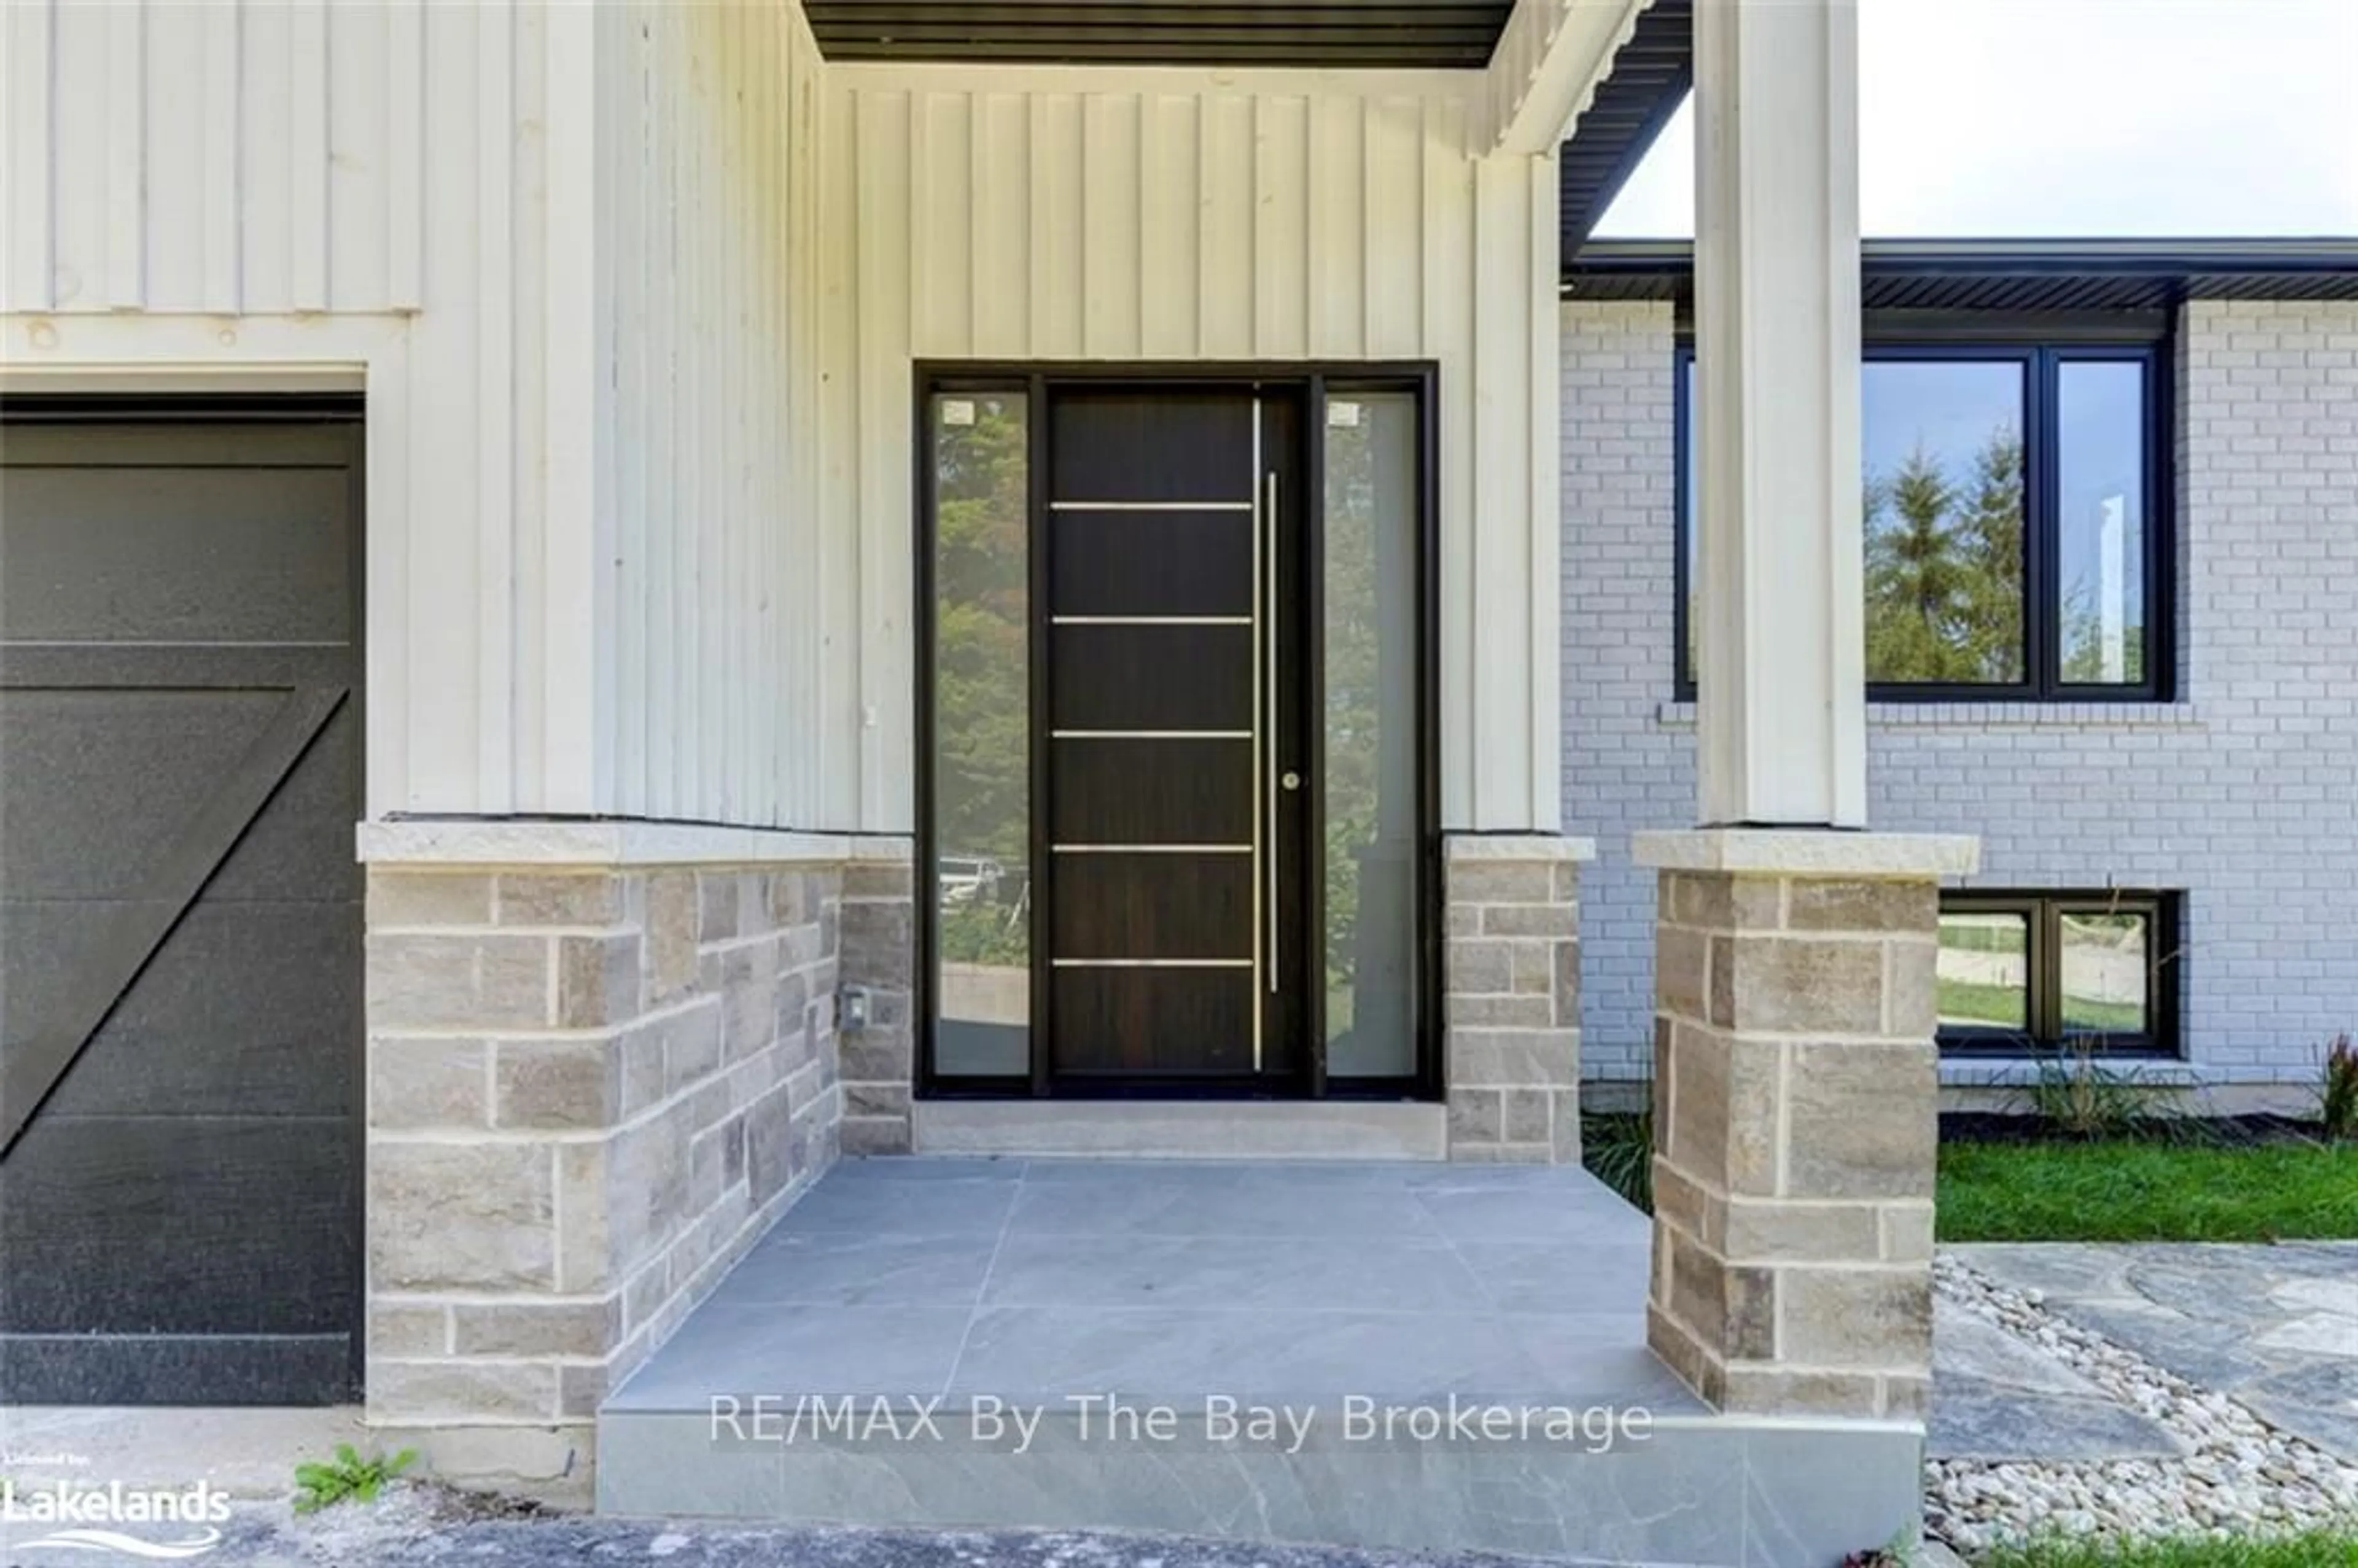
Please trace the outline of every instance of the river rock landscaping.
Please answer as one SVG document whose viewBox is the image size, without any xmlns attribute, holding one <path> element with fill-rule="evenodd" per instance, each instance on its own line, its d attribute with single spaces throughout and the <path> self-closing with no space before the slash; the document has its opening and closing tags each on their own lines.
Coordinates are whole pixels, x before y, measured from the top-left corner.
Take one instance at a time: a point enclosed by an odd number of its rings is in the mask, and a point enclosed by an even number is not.
<svg viewBox="0 0 2358 1568">
<path fill-rule="evenodd" d="M 1984 1368 L 1957 1377 L 1936 1374 L 1934 1453 L 1927 1466 L 1927 1530 L 1971 1557 L 2006 1543 L 2059 1536 L 2082 1539 L 2288 1535 L 2309 1528 L 2358 1526 L 2358 1449 L 2344 1453 L 2264 1422 L 2233 1396 L 2201 1384 L 2050 1309 L 2045 1291 L 2000 1282 L 1953 1254 L 1936 1261 L 1936 1293 L 1943 1311 L 1966 1324 L 1991 1327 L 2025 1347 L 2021 1419 L 2008 1442 L 2029 1452 L 2020 1458 L 1956 1453 L 1975 1440 L 1939 1409 L 1953 1390 L 1970 1398 Z M 2340 1321 L 2309 1332 L 2345 1336 L 2314 1345 L 2305 1356 L 2328 1382 L 2358 1367 L 2358 1317 L 2322 1309 L 2341 1304 L 2335 1288 L 2358 1295 L 2347 1271 L 2358 1265 L 2358 1249 L 2345 1249 L 2330 1268 L 2272 1284 L 2255 1276 L 2245 1284 L 2265 1301 L 2304 1295 L 2321 1309 L 2305 1315 Z M 2093 1422 L 2077 1444 L 2040 1447 L 2041 1401 L 2056 1410 L 2112 1404 L 2125 1420 Z M 2093 1254 L 2127 1249 L 2078 1248 L 2049 1263 L 2070 1273 Z"/>
</svg>

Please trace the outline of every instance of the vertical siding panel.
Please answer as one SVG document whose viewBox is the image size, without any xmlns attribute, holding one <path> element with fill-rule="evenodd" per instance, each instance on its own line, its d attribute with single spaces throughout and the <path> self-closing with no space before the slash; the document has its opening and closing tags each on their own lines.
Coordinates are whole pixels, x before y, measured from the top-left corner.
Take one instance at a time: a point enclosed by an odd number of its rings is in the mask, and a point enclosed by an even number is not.
<svg viewBox="0 0 2358 1568">
<path fill-rule="evenodd" d="M 59 3 L 50 12 L 57 89 L 50 103 L 55 167 L 51 186 L 53 287 L 55 307 L 74 309 L 107 308 L 108 202 L 110 134 L 106 84 L 111 71 L 112 15 L 105 7 Z"/>
<path fill-rule="evenodd" d="M 1084 352 L 1083 304 L 1086 246 L 1080 100 L 1069 93 L 1044 93 L 1034 96 L 1031 149 L 1030 251 L 1032 272 L 1032 358 L 1074 358 Z"/>
<path fill-rule="evenodd" d="M 735 174 L 722 190 L 720 207 L 707 222 L 729 236 L 729 286 L 735 328 L 725 343 L 730 373 L 729 467 L 735 481 L 730 531 L 735 557 L 732 578 L 736 618 L 729 689 L 734 697 L 725 802 L 730 820 L 754 820 L 753 772 L 759 694 L 768 691 L 772 676 L 762 661 L 763 583 L 758 569 L 758 479 L 752 434 L 762 400 L 773 376 L 784 374 L 784 366 L 764 363 L 755 269 L 766 260 L 759 237 L 780 193 L 767 180 L 767 158 L 755 144 L 763 104 L 775 89 L 775 76 L 785 65 L 782 56 L 756 53 L 755 8 L 730 7 L 731 95 L 728 101 L 726 168 Z"/>
<path fill-rule="evenodd" d="M 1364 355 L 1366 333 L 1366 100 L 1355 95 L 1329 98 L 1314 105 L 1308 169 L 1308 238 L 1304 267 L 1312 354 L 1324 358 L 1350 359 Z"/>
<path fill-rule="evenodd" d="M 1527 781 L 1529 664 L 1528 523 L 1530 441 L 1525 421 L 1529 314 L 1525 299 L 1529 212 L 1526 169 L 1519 159 L 1497 158 L 1475 165 L 1476 239 L 1474 341 L 1475 449 L 1472 458 L 1476 493 L 1468 523 L 1475 535 L 1474 641 L 1468 662 L 1476 673 L 1472 742 L 1480 764 L 1476 773 L 1475 827 L 1522 827 L 1520 810 Z"/>
<path fill-rule="evenodd" d="M 722 589 L 723 562 L 717 548 L 725 498 L 717 459 L 718 411 L 711 390 L 712 363 L 718 346 L 712 320 L 719 300 L 712 246 L 700 241 L 700 219 L 713 205 L 712 151 L 708 129 L 719 63 L 707 29 L 710 8 L 682 7 L 687 91 L 679 103 L 676 131 L 688 153 L 687 179 L 678 208 L 682 269 L 691 286 L 679 333 L 687 347 L 683 455 L 691 499 L 681 509 L 690 524 L 684 569 L 687 589 L 682 606 L 690 626 L 687 648 L 689 734 L 676 740 L 675 815 L 695 815 L 700 795 L 706 759 L 716 745 L 716 730 L 725 724 L 722 622 L 713 601 Z"/>
<path fill-rule="evenodd" d="M 1256 205 L 1252 251 L 1256 292 L 1254 355 L 1276 359 L 1302 358 L 1309 349 L 1308 199 L 1307 166 L 1312 157 L 1308 102 L 1298 96 L 1263 96 L 1254 100 L 1255 136 L 1252 185 Z"/>
<path fill-rule="evenodd" d="M 1201 218 L 1196 266 L 1198 309 L 1196 353 L 1208 359 L 1246 359 L 1254 355 L 1260 336 L 1255 325 L 1254 232 L 1256 222 L 1254 100 L 1240 96 L 1213 93 L 1199 100 L 1195 196 Z"/>
<path fill-rule="evenodd" d="M 485 279 L 486 289 L 504 287 L 509 337 L 493 351 L 505 356 L 511 451 L 481 457 L 486 470 L 498 467 L 505 510 L 486 525 L 508 531 L 510 590 L 485 593 L 485 643 L 500 652 L 505 676 L 485 673 L 485 711 L 505 714 L 503 745 L 486 748 L 482 765 L 513 810 L 579 811 L 579 720 L 582 703 L 598 680 L 598 649 L 578 635 L 594 608 L 595 586 L 579 576 L 589 508 L 561 502 L 586 457 L 574 445 L 575 398 L 587 393 L 594 373 L 550 360 L 584 343 L 588 324 L 576 302 L 574 268 L 582 245 L 552 255 L 546 236 L 572 196 L 568 160 L 574 118 L 555 73 L 568 86 L 580 79 L 552 65 L 556 34 L 568 28 L 568 13 L 529 0 L 512 5 L 512 92 L 506 126 L 491 139 L 504 143 L 510 201 L 507 273 Z"/>
<path fill-rule="evenodd" d="M 1198 231 L 1198 98 L 1156 93 L 1142 101 L 1140 126 L 1141 352 L 1152 358 L 1184 358 L 1195 351 L 1200 317 Z"/>
<path fill-rule="evenodd" d="M 291 8 L 282 0 L 254 0 L 241 6 L 243 103 L 240 152 L 242 299 L 249 310 L 285 310 L 291 301 L 290 168 L 287 155 L 294 102 Z M 472 83 L 471 55 L 450 59 L 447 50 L 436 55 L 438 81 Z M 452 11 L 449 25 L 471 32 L 474 19 L 467 11 Z M 471 160 L 463 142 L 453 145 L 447 135 L 442 144 L 452 155 Z M 446 97 L 440 104 L 446 117 L 453 101 Z"/>
<path fill-rule="evenodd" d="M 479 809 L 475 797 L 481 691 L 475 677 L 481 618 L 475 611 L 481 532 L 480 473 L 473 459 L 479 436 L 477 365 L 483 350 L 472 312 L 455 302 L 452 309 L 422 314 L 406 335 L 412 370 L 406 415 L 410 449 L 421 457 L 409 467 L 405 545 L 407 773 L 396 808 L 419 811 Z M 436 5 L 427 12 L 427 78 L 434 95 L 427 163 L 444 185 L 435 207 L 454 219 L 427 228 L 430 276 L 471 279 L 478 265 L 471 207 L 476 184 L 483 20 L 476 8 Z M 247 178 L 269 178 L 276 199 L 260 208 L 246 247 L 250 295 L 268 283 L 274 303 L 284 304 L 287 268 L 284 102 L 276 109 L 277 136 L 255 128 Z M 283 8 L 254 6 L 247 16 L 252 79 L 262 88 L 265 70 L 286 70 L 287 15 Z"/>
<path fill-rule="evenodd" d="M 929 115 L 933 92 L 914 89 L 907 94 L 908 208 L 906 230 L 909 250 L 907 264 L 911 281 L 908 301 L 908 329 L 912 343 L 922 345 L 927 339 L 936 304 L 937 279 L 945 283 L 950 275 L 937 271 L 931 249 L 938 193 L 933 184 L 932 140 Z"/>
<path fill-rule="evenodd" d="M 111 309 L 139 309 L 146 305 L 146 11 L 145 0 L 115 0 L 108 6 L 106 92 L 107 149 L 104 301 Z"/>
<path fill-rule="evenodd" d="M 288 164 L 289 304 L 297 310 L 324 311 L 330 304 L 330 266 L 329 222 L 330 41 L 325 0 L 292 0 L 290 21 L 290 107 L 288 134 L 281 150 Z"/>
<path fill-rule="evenodd" d="M 823 719 L 814 739 L 824 758 L 825 816 L 830 823 L 856 823 L 860 807 L 858 654 L 861 607 L 858 597 L 859 538 L 866 524 L 860 514 L 857 385 L 861 371 L 857 318 L 861 307 L 859 191 L 872 172 L 869 146 L 857 135 L 861 92 L 839 87 L 821 90 L 825 95 L 824 209 L 818 231 L 833 239 L 820 250 L 824 299 L 821 312 L 824 411 L 818 449 L 826 465 L 820 511 L 819 579 L 827 589 L 817 608 L 827 639 L 817 685 Z"/>
<path fill-rule="evenodd" d="M 330 36 L 327 50 L 332 71 L 329 85 L 328 211 L 329 255 L 335 270 L 328 290 L 341 309 L 381 308 L 387 298 L 389 101 L 391 51 L 390 12 L 380 0 L 364 5 L 338 5 L 329 15 Z"/>
<path fill-rule="evenodd" d="M 514 789 L 514 646 L 509 632 L 516 598 L 514 457 L 518 438 L 514 350 L 514 208 L 511 142 L 504 130 L 514 119 L 515 13 L 506 0 L 492 0 L 470 11 L 478 30 L 473 78 L 476 96 L 474 265 L 475 417 L 472 445 L 478 633 L 476 770 L 478 797 L 486 811 L 509 810 Z M 294 304 L 306 308 L 326 279 L 317 273 L 319 224 L 326 213 L 311 208 L 304 192 L 312 177 L 307 153 L 289 144 L 294 178 L 293 212 Z M 303 140 L 311 105 L 297 94 L 296 141 Z M 310 43 L 299 27 L 308 7 L 297 11 L 297 64 L 310 58 Z"/>
<path fill-rule="evenodd" d="M 7 50 L 5 73 L 0 79 L 6 94 L 5 146 L 0 153 L 6 188 L 0 207 L 9 217 L 4 252 L 0 252 L 0 295 L 10 310 L 47 310 L 55 303 L 55 175 L 64 157 L 53 114 L 56 64 L 53 0 L 29 0 L 0 9 L 0 29 L 4 29 Z"/>
<path fill-rule="evenodd" d="M 638 10 L 644 36 L 644 187 L 640 214 L 639 364 L 648 390 L 644 413 L 642 564 L 647 632 L 645 712 L 641 717 L 644 802 L 651 816 L 669 815 L 672 803 L 672 759 L 665 749 L 677 726 L 683 678 L 676 594 L 676 533 L 682 524 L 676 459 L 681 344 L 658 312 L 676 307 L 681 283 L 675 273 L 676 211 L 680 149 L 672 121 L 678 70 L 676 38 L 680 12 L 651 2 Z"/>
<path fill-rule="evenodd" d="M 415 309 L 423 305 L 423 239 L 426 206 L 426 179 L 424 163 L 424 12 L 427 0 L 388 0 L 386 77 L 387 103 L 385 158 L 386 178 L 386 303 L 395 309 Z"/>
<path fill-rule="evenodd" d="M 758 178 L 771 199 L 764 204 L 754 280 L 758 330 L 755 350 L 767 370 L 762 424 L 752 433 L 763 475 L 762 505 L 750 521 L 756 533 L 755 576 L 760 590 L 756 660 L 764 700 L 756 700 L 753 746 L 747 761 L 752 786 L 746 801 L 749 818 L 769 826 L 788 821 L 778 739 L 795 695 L 781 633 L 785 604 L 778 567 L 788 534 L 810 527 L 810 519 L 793 506 L 790 492 L 796 465 L 807 460 L 807 448 L 793 419 L 793 395 L 801 361 L 782 329 L 794 284 L 785 233 L 798 202 L 800 187 L 790 164 L 790 114 L 797 99 L 799 62 L 792 49 L 783 6 L 760 12 L 752 58 L 773 63 L 763 78 L 760 115 L 752 131 L 759 150 Z"/>
<path fill-rule="evenodd" d="M 716 772 L 700 791 L 706 814 L 717 805 L 725 820 L 741 820 L 746 806 L 745 775 L 753 691 L 763 680 L 754 659 L 759 600 L 752 568 L 751 466 L 746 437 L 754 388 L 747 373 L 759 347 L 753 338 L 748 263 L 749 240 L 772 193 L 758 188 L 744 122 L 748 111 L 748 6 L 723 7 L 716 65 L 719 90 L 712 119 L 718 174 L 711 205 L 700 216 L 699 230 L 718 252 L 719 288 L 725 304 L 716 347 L 719 467 L 725 480 L 720 515 L 724 530 L 725 575 L 717 596 L 728 613 L 721 680 L 725 721 L 713 757 Z"/>
<path fill-rule="evenodd" d="M 243 77 L 241 69 L 244 8 L 239 0 L 228 0 L 219 6 L 207 8 L 202 59 L 202 251 L 200 297 L 201 309 L 231 314 L 242 309 L 242 211 L 244 200 L 239 176 L 242 156 Z"/>
<path fill-rule="evenodd" d="M 973 355 L 976 320 L 973 248 L 976 225 L 974 172 L 975 94 L 947 92 L 925 94 L 921 207 L 929 228 L 919 247 L 930 272 L 923 300 L 926 312 L 914 351 L 923 357 L 965 358 Z"/>
<path fill-rule="evenodd" d="M 1081 130 L 1083 265 L 1083 353 L 1093 358 L 1134 359 L 1140 354 L 1141 312 L 1140 237 L 1141 210 L 1139 131 L 1140 96 L 1125 93 L 1090 93 L 1084 101 Z"/>
<path fill-rule="evenodd" d="M 726 93 L 719 121 L 723 178 L 716 209 L 706 215 L 707 232 L 724 235 L 729 326 L 723 341 L 726 466 L 730 481 L 729 513 L 731 614 L 730 669 L 724 688 L 730 697 L 723 797 L 730 820 L 747 820 L 755 693 L 768 679 L 758 664 L 761 585 L 754 568 L 756 466 L 749 437 L 763 385 L 753 373 L 762 348 L 752 284 L 760 228 L 777 194 L 761 182 L 762 168 L 749 126 L 771 84 L 754 77 L 752 7 L 727 7 Z M 780 58 L 770 68 L 784 69 Z"/>
<path fill-rule="evenodd" d="M 374 367 L 362 437 L 371 514 L 366 519 L 365 623 L 366 700 L 363 704 L 366 816 L 376 818 L 406 808 L 414 797 L 407 772 L 413 763 L 409 704 L 417 674 L 411 658 L 410 541 L 416 525 L 409 410 L 409 340 L 397 338 Z"/>
<path fill-rule="evenodd" d="M 1375 358 L 1407 358 L 1419 353 L 1422 345 L 1422 263 L 1429 238 L 1421 232 L 1426 157 L 1422 101 L 1410 98 L 1384 98 L 1371 103 L 1365 164 L 1363 253 L 1366 297 L 1365 352 Z"/>
<path fill-rule="evenodd" d="M 1523 665 L 1529 672 L 1529 798 L 1520 803 L 1521 822 L 1535 829 L 1555 830 L 1562 817 L 1561 605 L 1563 589 L 1562 578 L 1559 448 L 1561 438 L 1560 330 L 1556 319 L 1559 168 L 1553 157 L 1526 160 L 1525 262 L 1519 297 L 1524 306 L 1521 335 L 1526 355 L 1523 390 L 1529 405 L 1525 460 L 1529 489 L 1522 526 L 1528 545 L 1528 603 Z"/>
<path fill-rule="evenodd" d="M 143 205 L 141 272 L 144 279 L 142 308 L 153 310 L 187 310 L 199 307 L 203 297 L 208 219 L 206 166 L 208 161 L 205 62 L 209 38 L 220 18 L 207 7 L 159 5 L 147 8 L 141 45 L 157 68 L 146 73 L 141 136 Z"/>
<path fill-rule="evenodd" d="M 1425 188 L 1424 353 L 1440 361 L 1440 453 L 1441 785 L 1444 826 L 1469 827 L 1476 773 L 1474 735 L 1476 676 L 1469 654 L 1475 634 L 1474 538 L 1477 517 L 1475 489 L 1475 361 L 1472 349 L 1474 308 L 1474 163 L 1465 155 L 1465 114 L 1457 103 L 1437 104 L 1426 147 Z"/>
<path fill-rule="evenodd" d="M 895 821 L 894 802 L 906 784 L 906 769 L 893 767 L 906 746 L 893 744 L 909 686 L 898 677 L 906 660 L 894 654 L 905 622 L 906 535 L 894 521 L 907 517 L 907 408 L 904 381 L 888 372 L 908 358 L 905 302 L 910 286 L 906 94 L 876 93 L 860 96 L 859 362 L 865 370 L 859 391 L 858 593 L 860 629 L 858 676 L 862 738 L 859 824 L 871 829 Z"/>
<path fill-rule="evenodd" d="M 144 308 L 161 311 L 196 308 L 203 298 L 209 217 L 207 171 L 210 156 L 204 64 L 210 56 L 209 37 L 234 16 L 214 13 L 210 7 L 166 4 L 148 8 L 141 44 L 159 67 L 148 74 L 141 135 L 145 215 L 142 226 Z"/>
<path fill-rule="evenodd" d="M 606 108 L 613 132 L 604 152 L 613 164 L 613 210 L 599 228 L 600 243 L 609 246 L 612 284 L 614 430 L 607 444 L 616 507 L 614 557 L 617 677 L 615 753 L 617 809 L 629 816 L 648 811 L 648 727 L 651 721 L 650 675 L 655 654 L 648 632 L 650 581 L 646 527 L 652 513 L 647 450 L 660 414 L 655 364 L 648 353 L 648 269 L 655 227 L 652 221 L 648 168 L 654 141 L 649 103 L 650 9 L 643 3 L 613 7 L 600 46 L 613 51 L 600 66 L 608 81 Z"/>
<path fill-rule="evenodd" d="M 975 352 L 984 358 L 1019 358 L 1028 354 L 1032 341 L 1031 194 L 1031 109 L 1027 98 L 995 92 L 979 95 L 973 141 L 972 180 L 974 297 L 972 308 Z"/>
<path fill-rule="evenodd" d="M 790 148 L 798 216 L 787 237 L 796 285 L 785 328 L 798 348 L 792 429 L 798 442 L 789 545 L 781 549 L 781 570 L 795 586 L 791 626 L 797 655 L 793 665 L 793 707 L 782 719 L 781 745 L 795 761 L 790 775 L 794 786 L 781 821 L 814 824 L 827 820 L 824 762 L 827 715 L 821 709 L 826 644 L 823 606 L 836 598 L 823 571 L 809 570 L 812 559 L 823 550 L 833 512 L 822 500 L 822 427 L 823 280 L 815 249 L 822 236 L 820 173 L 830 150 L 823 137 L 819 71 L 797 17 L 784 22 L 793 40 L 795 79 Z"/>
</svg>

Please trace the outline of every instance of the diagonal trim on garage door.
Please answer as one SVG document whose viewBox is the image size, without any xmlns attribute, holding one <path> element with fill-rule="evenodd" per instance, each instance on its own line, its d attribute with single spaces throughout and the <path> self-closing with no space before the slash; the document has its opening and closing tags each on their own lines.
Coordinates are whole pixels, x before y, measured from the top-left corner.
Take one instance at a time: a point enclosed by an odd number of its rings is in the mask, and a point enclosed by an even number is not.
<svg viewBox="0 0 2358 1568">
<path fill-rule="evenodd" d="M 0 1064 L 0 1159 L 9 1152 L 38 1110 L 350 694 L 342 685 L 310 685 L 292 689 L 275 717 L 189 822 L 143 884 L 124 903 L 70 985 L 60 989 L 61 1007 Z M 24 651 L 9 659 L 7 687 L 69 688 L 81 684 L 58 672 L 27 670 Z M 205 685 L 158 682 L 180 689 L 210 689 Z"/>
</svg>

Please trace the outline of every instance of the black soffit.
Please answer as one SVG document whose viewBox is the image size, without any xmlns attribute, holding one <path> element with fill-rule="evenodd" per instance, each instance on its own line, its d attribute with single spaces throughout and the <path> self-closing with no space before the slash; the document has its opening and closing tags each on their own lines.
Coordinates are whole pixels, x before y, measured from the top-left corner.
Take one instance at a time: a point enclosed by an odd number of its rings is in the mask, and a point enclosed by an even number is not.
<svg viewBox="0 0 2358 1568">
<path fill-rule="evenodd" d="M 1262 67 L 1479 69 L 1487 63 L 1512 7 L 1512 0 L 805 0 L 805 11 L 820 49 L 829 59 L 944 60 L 1036 63 Z"/>
<path fill-rule="evenodd" d="M 1576 121 L 1572 137 L 1561 148 L 1561 255 L 1574 255 L 1689 92 L 1693 81 L 1693 0 L 1655 0 L 1640 16 L 1631 36 L 1616 55 L 1608 74 Z"/>
<path fill-rule="evenodd" d="M 1862 244 L 1862 305 L 1871 310 L 2122 311 L 2167 309 L 2187 299 L 2358 300 L 2358 239 L 2258 239 L 1933 240 L 1870 238 Z M 1692 300 L 1692 244 L 1685 241 L 1601 240 L 1567 253 L 1562 294 L 1575 300 Z"/>
</svg>

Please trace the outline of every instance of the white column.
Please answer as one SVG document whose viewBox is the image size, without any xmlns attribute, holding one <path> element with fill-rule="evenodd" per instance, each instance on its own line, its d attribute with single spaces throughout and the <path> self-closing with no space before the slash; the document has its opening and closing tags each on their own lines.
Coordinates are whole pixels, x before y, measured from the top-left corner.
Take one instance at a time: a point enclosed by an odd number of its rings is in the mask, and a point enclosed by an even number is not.
<svg viewBox="0 0 2358 1568">
<path fill-rule="evenodd" d="M 1701 519 L 1697 609 L 1700 811 L 1704 825 L 1864 826 L 1866 808 L 1861 504 L 1855 0 L 1710 0 L 1695 7 L 1697 195 L 1694 272 Z"/>
</svg>

